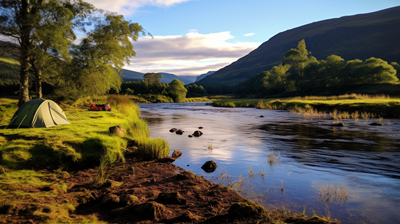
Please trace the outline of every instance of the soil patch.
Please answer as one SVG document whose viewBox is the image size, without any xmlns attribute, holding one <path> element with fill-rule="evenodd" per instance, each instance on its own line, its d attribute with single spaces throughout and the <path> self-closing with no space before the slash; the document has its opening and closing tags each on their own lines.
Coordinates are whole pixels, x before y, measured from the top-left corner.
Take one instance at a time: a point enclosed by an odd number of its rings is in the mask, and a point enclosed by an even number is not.
<svg viewBox="0 0 400 224">
<path fill-rule="evenodd" d="M 67 192 L 60 193 L 57 198 L 59 203 L 66 202 L 74 204 L 76 208 L 69 211 L 69 217 L 74 218 L 96 216 L 98 220 L 110 223 L 274 223 L 278 220 L 287 223 L 332 223 L 324 219 L 296 214 L 289 214 L 284 211 L 270 211 L 257 204 L 246 199 L 230 188 L 216 184 L 174 165 L 170 162 L 152 161 L 140 161 L 133 157 L 126 156 L 126 162 L 109 168 L 105 172 L 108 177 L 103 184 L 99 184 L 98 177 L 98 171 L 94 169 L 88 169 L 72 173 L 69 175 L 59 176 L 59 180 L 67 184 Z M 52 218 L 47 216 L 26 212 L 20 214 L 16 212 L 8 213 L 11 208 L 3 206 L 3 214 L 0 214 L 0 220 L 9 223 L 39 223 Z M 36 189 L 42 191 L 55 190 L 51 188 L 47 189 Z M 46 203 L 47 198 L 42 198 L 42 203 Z M 20 208 L 22 212 L 28 208 Z M 41 212 L 46 215 L 47 210 Z M 40 171 L 50 173 L 54 172 Z"/>
</svg>

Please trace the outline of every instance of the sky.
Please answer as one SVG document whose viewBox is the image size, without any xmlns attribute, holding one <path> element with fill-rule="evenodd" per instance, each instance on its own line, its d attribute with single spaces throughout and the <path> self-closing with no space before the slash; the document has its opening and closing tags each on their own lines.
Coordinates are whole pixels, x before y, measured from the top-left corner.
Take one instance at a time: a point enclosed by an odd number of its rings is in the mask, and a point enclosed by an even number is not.
<svg viewBox="0 0 400 224">
<path fill-rule="evenodd" d="M 154 37 L 142 36 L 133 44 L 137 55 L 123 68 L 144 73 L 151 72 L 165 72 L 182 76 L 186 75 L 197 76 L 210 71 L 216 71 L 228 65 L 246 55 L 276 34 L 296 27 L 323 20 L 358 14 L 373 12 L 400 5 L 400 0 L 338 0 L 334 1 L 316 0 L 283 0 L 279 1 L 261 0 L 84 0 L 93 4 L 98 8 L 118 13 L 124 15 L 126 20 L 137 22 Z"/>
</svg>

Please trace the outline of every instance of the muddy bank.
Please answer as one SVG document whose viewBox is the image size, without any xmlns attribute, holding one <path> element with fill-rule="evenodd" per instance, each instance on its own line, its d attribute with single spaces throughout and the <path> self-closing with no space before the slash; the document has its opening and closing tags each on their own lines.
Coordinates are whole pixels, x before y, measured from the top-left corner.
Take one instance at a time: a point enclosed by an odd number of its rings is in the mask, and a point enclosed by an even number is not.
<svg viewBox="0 0 400 224">
<path fill-rule="evenodd" d="M 278 220 L 287 223 L 331 223 L 326 220 L 318 217 L 308 217 L 304 215 L 291 214 L 290 212 L 281 210 L 269 211 L 257 204 L 249 201 L 227 187 L 216 184 L 174 165 L 170 162 L 152 161 L 139 161 L 134 157 L 127 155 L 126 162 L 109 168 L 103 172 L 103 179 L 99 178 L 99 170 L 89 169 L 57 176 L 54 180 L 65 183 L 68 188 L 64 191 L 50 186 L 46 189 L 24 189 L 31 191 L 56 191 L 61 192 L 56 199 L 48 197 L 40 198 L 42 206 L 46 205 L 46 200 L 55 200 L 59 203 L 70 203 L 75 205 L 75 209 L 71 209 L 65 220 L 80 220 L 96 216 L 99 222 L 118 223 L 260 223 L 274 223 Z M 38 223 L 50 220 L 63 220 L 46 214 L 56 214 L 53 208 L 44 208 L 38 213 L 37 204 L 33 204 L 34 199 L 25 198 L 27 203 L 15 207 L 9 206 L 0 206 L 0 222 L 9 223 Z M 43 170 L 42 173 L 53 173 L 58 171 L 51 172 Z"/>
</svg>

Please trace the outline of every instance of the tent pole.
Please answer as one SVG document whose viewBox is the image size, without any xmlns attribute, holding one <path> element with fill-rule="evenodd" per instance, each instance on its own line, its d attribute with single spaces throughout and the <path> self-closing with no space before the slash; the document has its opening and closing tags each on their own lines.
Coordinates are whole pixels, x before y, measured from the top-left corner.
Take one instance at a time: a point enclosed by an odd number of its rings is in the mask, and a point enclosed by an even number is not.
<svg viewBox="0 0 400 224">
<path fill-rule="evenodd" d="M 18 126 L 17 129 L 19 128 L 21 124 L 24 120 L 26 118 L 27 114 L 26 114 Z"/>
<path fill-rule="evenodd" d="M 6 129 L 10 124 L 11 123 L 19 116 L 15 116 L 10 122 L 4 129 Z"/>
</svg>

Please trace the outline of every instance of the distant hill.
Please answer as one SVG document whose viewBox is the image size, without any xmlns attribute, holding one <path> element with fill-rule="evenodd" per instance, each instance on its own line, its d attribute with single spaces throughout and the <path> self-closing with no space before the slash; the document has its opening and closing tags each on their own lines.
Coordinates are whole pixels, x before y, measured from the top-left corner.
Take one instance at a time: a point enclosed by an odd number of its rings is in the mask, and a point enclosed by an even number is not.
<svg viewBox="0 0 400 224">
<path fill-rule="evenodd" d="M 173 74 L 160 72 L 163 76 L 163 79 L 159 80 L 163 83 L 169 83 L 174 79 L 178 79 L 183 82 L 186 84 L 184 85 L 190 84 L 195 82 L 196 76 L 177 76 Z"/>
<path fill-rule="evenodd" d="M 196 76 L 177 76 L 173 74 L 160 72 L 163 76 L 163 79 L 159 80 L 163 83 L 170 83 L 172 80 L 177 78 L 178 79 L 186 84 L 189 84 L 194 82 L 196 78 Z M 144 73 L 142 73 L 125 69 L 123 69 L 122 74 L 123 75 L 122 78 L 124 81 L 139 81 L 143 80 L 143 77 Z"/>
<path fill-rule="evenodd" d="M 292 48 L 296 48 L 298 41 L 305 39 L 308 50 L 318 59 L 323 59 L 332 54 L 340 56 L 346 60 L 356 59 L 357 58 L 363 60 L 372 57 L 380 58 L 389 62 L 400 62 L 400 6 L 376 12 L 343 17 L 316 22 L 279 33 L 245 56 L 236 61 L 201 80 L 197 83 L 202 85 L 239 83 L 260 72 L 268 70 L 280 63 L 285 53 Z"/>
<path fill-rule="evenodd" d="M 199 75 L 201 76 L 197 76 L 196 80 L 194 81 L 197 82 L 201 80 L 210 75 L 214 74 L 216 71 L 210 71 L 204 74 Z"/>
</svg>

